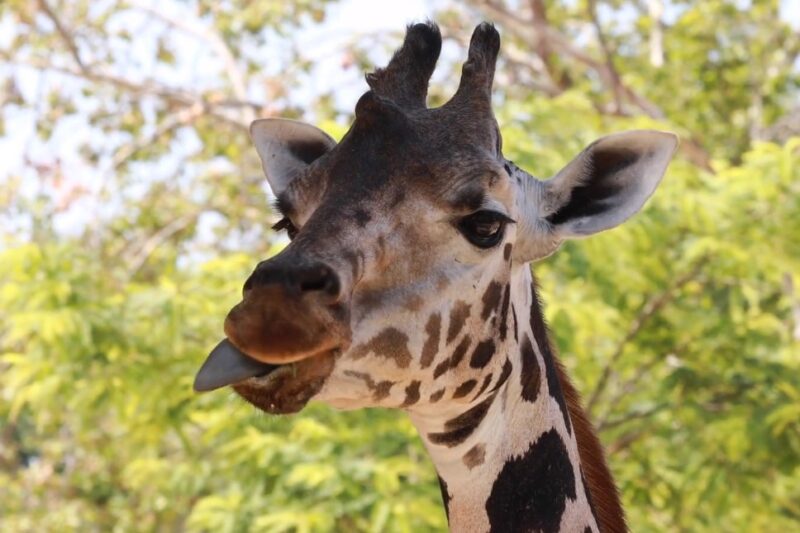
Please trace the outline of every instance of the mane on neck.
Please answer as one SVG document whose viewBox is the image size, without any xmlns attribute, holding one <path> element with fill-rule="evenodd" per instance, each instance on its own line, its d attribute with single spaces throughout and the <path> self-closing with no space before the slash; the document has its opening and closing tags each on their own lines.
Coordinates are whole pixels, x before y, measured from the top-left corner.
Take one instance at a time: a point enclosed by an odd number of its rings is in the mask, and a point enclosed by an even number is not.
<svg viewBox="0 0 800 533">
<path fill-rule="evenodd" d="M 535 276 L 532 283 L 533 301 L 531 321 L 534 333 L 542 349 L 554 364 L 575 434 L 585 483 L 588 489 L 592 508 L 601 531 L 605 533 L 623 533 L 628 531 L 618 490 L 614 482 L 605 458 L 604 451 L 594 428 L 582 406 L 580 395 L 569 378 L 551 343 L 550 336 L 543 314 Z"/>
</svg>

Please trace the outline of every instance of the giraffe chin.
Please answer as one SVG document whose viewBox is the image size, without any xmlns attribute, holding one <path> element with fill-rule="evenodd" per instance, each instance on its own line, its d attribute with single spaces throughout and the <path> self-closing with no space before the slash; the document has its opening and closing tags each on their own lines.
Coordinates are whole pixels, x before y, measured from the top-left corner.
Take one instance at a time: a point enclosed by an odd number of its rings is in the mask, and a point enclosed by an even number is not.
<svg viewBox="0 0 800 533">
<path fill-rule="evenodd" d="M 253 405 L 266 412 L 276 414 L 284 414 L 298 412 L 319 391 L 332 370 L 335 358 L 340 351 L 338 347 L 332 348 L 323 347 L 310 353 L 295 354 L 280 364 L 262 362 L 252 354 L 245 353 L 228 339 L 224 339 L 213 349 L 195 377 L 194 388 L 196 392 L 205 392 L 231 385 L 238 394 Z"/>
<path fill-rule="evenodd" d="M 271 414 L 291 414 L 301 411 L 311 398 L 319 392 L 332 371 L 338 349 L 334 348 L 314 354 L 295 362 L 275 366 L 266 373 L 232 384 L 234 391 L 251 404 L 261 410 Z"/>
</svg>

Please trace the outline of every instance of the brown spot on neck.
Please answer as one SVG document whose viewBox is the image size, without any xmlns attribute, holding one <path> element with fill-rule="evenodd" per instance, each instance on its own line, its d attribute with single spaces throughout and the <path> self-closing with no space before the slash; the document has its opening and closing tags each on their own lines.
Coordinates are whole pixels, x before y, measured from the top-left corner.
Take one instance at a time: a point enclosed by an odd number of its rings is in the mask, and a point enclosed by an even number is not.
<svg viewBox="0 0 800 533">
<path fill-rule="evenodd" d="M 466 381 L 457 387 L 453 394 L 452 398 L 455 399 L 463 398 L 465 396 L 474 389 L 477 384 L 477 380 L 471 379 Z"/>
<path fill-rule="evenodd" d="M 485 504 L 491 531 L 561 531 L 560 525 L 569 500 L 576 501 L 575 468 L 570 459 L 566 443 L 554 427 L 539 436 L 527 449 L 517 450 L 515 454 L 506 460 L 493 482 L 491 493 Z"/>
<path fill-rule="evenodd" d="M 489 282 L 489 284 L 482 298 L 483 306 L 481 317 L 483 320 L 487 320 L 492 312 L 497 308 L 500 302 L 502 291 L 502 285 L 496 281 Z"/>
<path fill-rule="evenodd" d="M 492 389 L 492 393 L 496 391 L 505 384 L 509 377 L 512 371 L 513 367 L 511 361 L 507 359 L 504 363 L 499 377 L 497 382 Z"/>
<path fill-rule="evenodd" d="M 490 373 L 485 376 L 485 377 L 480 387 L 475 395 L 473 399 L 476 398 L 480 397 L 486 390 L 491 382 L 493 375 L 494 374 Z"/>
<path fill-rule="evenodd" d="M 373 392 L 373 400 L 378 401 L 382 400 L 389 396 L 391 389 L 395 382 L 383 380 L 383 381 L 375 382 L 369 374 L 350 370 L 346 370 L 344 373 L 349 376 L 363 380 L 368 388 Z"/>
<path fill-rule="evenodd" d="M 515 342 L 518 342 L 518 321 L 515 307 L 513 303 L 512 302 L 511 307 L 513 322 L 513 328 L 514 338 Z"/>
<path fill-rule="evenodd" d="M 422 368 L 426 368 L 431 365 L 435 356 L 438 351 L 441 326 L 441 315 L 438 313 L 433 313 L 428 320 L 425 329 L 427 337 L 423 346 L 420 363 Z"/>
<path fill-rule="evenodd" d="M 458 300 L 452 307 L 449 318 L 448 331 L 446 342 L 449 344 L 457 337 L 464 325 L 470 313 L 470 307 L 466 302 Z"/>
<path fill-rule="evenodd" d="M 465 465 L 470 470 L 484 463 L 485 458 L 486 448 L 484 444 L 476 444 L 463 456 L 462 460 Z"/>
<path fill-rule="evenodd" d="M 365 344 L 354 347 L 352 358 L 355 360 L 361 359 L 370 353 L 389 359 L 393 359 L 400 368 L 408 368 L 412 358 L 407 346 L 408 340 L 408 336 L 394 327 L 390 327 L 383 330 Z"/>
<path fill-rule="evenodd" d="M 434 444 L 443 445 L 449 447 L 457 446 L 467 440 L 482 422 L 497 395 L 493 394 L 488 397 L 465 412 L 444 423 L 444 431 L 433 433 L 427 435 L 430 441 Z"/>
<path fill-rule="evenodd" d="M 450 369 L 458 366 L 466 353 L 471 343 L 471 339 L 465 336 L 456 348 L 451 356 L 446 359 L 435 367 L 433 377 L 436 379 Z"/>
<path fill-rule="evenodd" d="M 430 399 L 430 403 L 435 403 L 439 401 L 443 396 L 445 392 L 444 388 L 441 389 L 431 394 Z"/>
<path fill-rule="evenodd" d="M 477 345 L 471 357 L 470 363 L 470 367 L 478 369 L 483 368 L 490 362 L 495 353 L 496 349 L 495 342 L 491 339 L 487 339 Z"/>
<path fill-rule="evenodd" d="M 510 299 L 510 283 L 505 285 L 501 307 L 499 321 L 500 319 L 499 332 L 500 340 L 501 342 L 506 339 L 508 327 L 508 315 Z"/>
<path fill-rule="evenodd" d="M 410 406 L 418 402 L 420 397 L 420 388 L 421 382 L 417 380 L 414 380 L 406 387 L 405 392 L 405 399 L 400 406 L 402 408 Z"/>
<path fill-rule="evenodd" d="M 521 368 L 520 376 L 521 382 L 521 395 L 524 401 L 533 403 L 537 400 L 541 384 L 541 372 L 538 360 L 530 339 L 526 333 L 523 337 L 522 344 L 520 348 Z"/>
</svg>

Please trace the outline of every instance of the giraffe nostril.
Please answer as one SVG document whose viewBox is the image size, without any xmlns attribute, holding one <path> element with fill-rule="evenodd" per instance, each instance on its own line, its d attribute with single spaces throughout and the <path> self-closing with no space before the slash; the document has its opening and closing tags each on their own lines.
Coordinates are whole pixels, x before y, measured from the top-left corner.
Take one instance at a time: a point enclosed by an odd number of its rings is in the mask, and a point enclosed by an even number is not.
<svg viewBox="0 0 800 533">
<path fill-rule="evenodd" d="M 281 286 L 290 293 L 299 294 L 320 294 L 336 299 L 340 293 L 341 287 L 340 279 L 336 272 L 328 265 L 318 262 L 302 265 L 293 265 L 289 266 L 266 262 L 259 265 L 245 282 L 243 288 L 243 296 L 246 297 L 252 290 L 262 286 Z"/>
<path fill-rule="evenodd" d="M 327 279 L 322 277 L 318 278 L 307 279 L 299 283 L 299 287 L 302 292 L 308 292 L 321 291 L 325 290 L 329 283 Z"/>
<path fill-rule="evenodd" d="M 315 266 L 297 271 L 294 276 L 297 286 L 301 292 L 324 292 L 330 295 L 334 296 L 338 294 L 340 286 L 339 279 L 334 271 L 326 265 L 315 265 Z"/>
</svg>

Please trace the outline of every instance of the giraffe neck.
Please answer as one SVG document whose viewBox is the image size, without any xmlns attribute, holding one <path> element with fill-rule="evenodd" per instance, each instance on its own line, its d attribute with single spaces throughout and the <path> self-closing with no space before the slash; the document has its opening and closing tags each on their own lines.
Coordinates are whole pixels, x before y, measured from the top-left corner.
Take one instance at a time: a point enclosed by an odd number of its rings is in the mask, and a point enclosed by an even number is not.
<svg viewBox="0 0 800 533">
<path fill-rule="evenodd" d="M 551 351 L 530 270 L 525 266 L 512 276 L 512 311 L 515 317 L 514 330 L 496 356 L 505 358 L 502 375 L 488 391 L 471 404 L 459 406 L 459 412 L 440 409 L 434 412 L 411 412 L 411 419 L 419 431 L 437 469 L 452 531 L 600 531 L 581 462 L 582 451 L 575 436 L 586 428 L 576 427 L 572 422 L 566 396 L 576 396 L 570 384 L 562 391 L 560 369 Z M 620 522 L 624 531 L 624 521 L 619 507 Z M 581 411 L 579 423 L 587 424 Z M 588 465 L 594 474 L 597 465 Z M 599 459 L 604 469 L 605 463 L 601 454 Z M 592 433 L 593 444 L 600 447 Z"/>
</svg>

